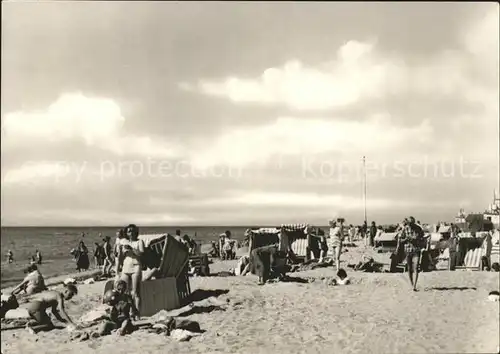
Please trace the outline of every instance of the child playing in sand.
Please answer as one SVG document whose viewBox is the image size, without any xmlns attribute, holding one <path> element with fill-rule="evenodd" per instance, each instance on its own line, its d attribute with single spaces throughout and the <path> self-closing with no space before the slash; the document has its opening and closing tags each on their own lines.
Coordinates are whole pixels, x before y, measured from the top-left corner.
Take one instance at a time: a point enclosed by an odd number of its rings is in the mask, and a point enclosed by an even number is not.
<svg viewBox="0 0 500 354">
<path fill-rule="evenodd" d="M 26 309 L 34 322 L 28 323 L 26 327 L 31 333 L 36 333 L 40 331 L 49 331 L 55 328 L 55 327 L 50 318 L 45 311 L 49 308 L 56 319 L 66 324 L 66 327 L 70 330 L 76 329 L 77 327 L 65 311 L 64 302 L 66 300 L 70 300 L 73 296 L 77 294 L 77 290 L 76 286 L 70 284 L 64 286 L 63 292 L 53 291 L 45 291 L 41 293 L 33 295 L 31 298 L 27 299 L 28 303 Z"/>
<path fill-rule="evenodd" d="M 131 314 L 137 314 L 138 312 L 135 307 L 135 303 L 130 295 L 126 293 L 127 285 L 125 281 L 119 280 L 116 284 L 115 290 L 107 291 L 104 297 L 104 302 L 109 305 L 112 306 L 109 319 L 102 324 L 98 332 L 93 334 L 94 337 L 109 335 L 114 329 L 120 335 L 130 334 L 133 330 L 134 327 L 131 320 Z"/>
<path fill-rule="evenodd" d="M 346 271 L 342 268 L 338 270 L 337 275 L 338 278 L 336 283 L 339 285 L 346 285 L 350 284 L 350 279 L 347 275 Z"/>
</svg>

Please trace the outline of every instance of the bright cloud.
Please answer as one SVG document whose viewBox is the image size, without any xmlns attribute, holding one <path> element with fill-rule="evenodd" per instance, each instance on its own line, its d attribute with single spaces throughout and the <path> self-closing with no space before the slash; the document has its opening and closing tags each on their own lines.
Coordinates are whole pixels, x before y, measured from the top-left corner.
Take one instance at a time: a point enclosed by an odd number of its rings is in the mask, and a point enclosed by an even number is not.
<svg viewBox="0 0 500 354">
<path fill-rule="evenodd" d="M 349 41 L 339 49 L 336 59 L 316 67 L 311 67 L 297 60 L 285 63 L 282 67 L 266 69 L 260 77 L 255 79 L 248 78 L 230 77 L 221 81 L 201 80 L 196 89 L 207 95 L 225 97 L 236 103 L 244 102 L 270 104 L 283 104 L 295 110 L 324 110 L 353 105 L 368 99 L 381 99 L 385 97 L 416 94 L 425 95 L 439 94 L 447 96 L 455 94 L 465 95 L 469 89 L 469 83 L 465 75 L 468 63 L 463 54 L 453 51 L 441 53 L 430 61 L 417 66 L 411 66 L 396 56 L 384 55 L 376 50 L 375 44 L 355 41 Z M 184 83 L 182 89 L 193 89 Z"/>
<path fill-rule="evenodd" d="M 294 117 L 283 117 L 268 125 L 251 128 L 232 130 L 218 137 L 214 144 L 202 151 L 197 151 L 192 157 L 195 165 L 205 167 L 210 165 L 225 164 L 242 167 L 246 165 L 267 163 L 270 158 L 277 156 L 304 156 L 329 152 L 342 152 L 346 154 L 389 151 L 410 141 L 415 142 L 426 142 L 432 133 L 432 128 L 429 122 L 425 121 L 417 127 L 401 128 L 390 124 L 390 117 L 377 115 L 367 122 L 345 121 L 322 119 L 302 119 Z"/>
<path fill-rule="evenodd" d="M 325 208 L 332 208 L 330 212 L 335 212 L 355 209 L 360 210 L 364 207 L 363 201 L 361 197 L 356 197 L 337 195 L 322 193 L 291 193 L 271 192 L 267 193 L 257 192 L 242 192 L 237 195 L 219 201 L 233 205 L 265 206 L 270 207 L 290 207 L 297 206 L 302 207 Z M 378 209 L 398 207 L 416 206 L 414 202 L 402 200 L 377 199 L 373 198 L 369 202 L 370 207 Z M 212 204 L 216 201 L 211 201 L 208 203 Z"/>
<path fill-rule="evenodd" d="M 498 93 L 498 6 L 492 11 L 471 26 L 465 34 L 462 50 L 445 50 L 416 64 L 409 64 L 396 54 L 384 53 L 377 48 L 376 41 L 349 40 L 337 50 L 337 57 L 314 68 L 298 60 L 287 61 L 283 66 L 265 69 L 259 77 L 253 78 L 232 76 L 221 80 L 200 80 L 197 85 L 179 84 L 182 90 L 196 90 L 208 95 L 228 98 L 232 102 L 241 103 L 283 104 L 294 110 L 321 110 L 332 109 L 355 104 L 367 99 L 380 99 L 385 97 L 417 94 L 426 96 L 437 95 L 447 96 L 458 95 L 471 100 L 480 100 L 484 93 L 483 86 L 484 82 L 477 82 L 474 70 L 482 71 L 487 82 L 493 82 Z"/>
<path fill-rule="evenodd" d="M 380 97 L 385 93 L 380 87 L 389 87 L 393 84 L 388 81 L 394 77 L 389 74 L 400 69 L 396 61 L 383 59 L 374 52 L 375 44 L 355 41 L 349 41 L 338 50 L 337 60 L 325 63 L 319 68 L 309 67 L 297 60 L 286 62 L 283 67 L 266 69 L 258 79 L 230 77 L 222 81 L 213 81 L 203 80 L 198 83 L 198 89 L 205 94 L 216 96 L 226 97 L 235 102 L 283 103 L 294 109 L 304 110 L 333 108 L 355 103 L 365 98 Z M 184 82 L 180 88 L 189 89 Z"/>
<path fill-rule="evenodd" d="M 125 134 L 122 129 L 125 124 L 125 120 L 117 103 L 110 99 L 104 98 L 87 97 L 81 94 L 65 94 L 60 97 L 44 111 L 36 112 L 26 112 L 22 111 L 7 113 L 2 120 L 2 133 L 5 146 L 27 145 L 35 147 L 39 144 L 50 142 L 81 141 L 87 146 L 100 148 L 120 155 L 133 154 L 155 157 L 160 156 L 167 157 L 175 154 L 174 148 L 162 142 L 157 142 L 146 136 L 133 136 Z"/>
</svg>

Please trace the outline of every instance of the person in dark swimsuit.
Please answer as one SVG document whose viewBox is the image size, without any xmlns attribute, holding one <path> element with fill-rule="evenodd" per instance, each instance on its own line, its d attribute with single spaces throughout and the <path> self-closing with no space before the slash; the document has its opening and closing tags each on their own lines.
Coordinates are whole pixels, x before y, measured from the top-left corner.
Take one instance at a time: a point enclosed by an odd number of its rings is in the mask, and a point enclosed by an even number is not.
<svg viewBox="0 0 500 354">
<path fill-rule="evenodd" d="M 56 319 L 66 324 L 67 327 L 71 326 L 76 329 L 77 327 L 65 311 L 64 302 L 66 300 L 70 300 L 73 296 L 77 294 L 77 288 L 73 285 L 69 284 L 64 286 L 63 292 L 53 291 L 46 291 L 34 295 L 27 300 L 28 302 L 26 309 L 33 321 L 27 324 L 27 329 L 34 333 L 41 331 L 49 331 L 55 328 L 55 327 L 50 318 L 46 312 L 49 308 Z"/>
<path fill-rule="evenodd" d="M 109 320 L 103 322 L 99 330 L 93 337 L 109 335 L 114 330 L 118 330 L 118 335 L 123 335 L 132 333 L 134 329 L 131 318 L 131 315 L 136 315 L 138 312 L 135 306 L 135 303 L 133 299 L 127 292 L 127 285 L 125 281 L 121 280 L 116 282 L 115 289 L 106 293 L 104 302 L 112 307 L 110 313 Z"/>
</svg>

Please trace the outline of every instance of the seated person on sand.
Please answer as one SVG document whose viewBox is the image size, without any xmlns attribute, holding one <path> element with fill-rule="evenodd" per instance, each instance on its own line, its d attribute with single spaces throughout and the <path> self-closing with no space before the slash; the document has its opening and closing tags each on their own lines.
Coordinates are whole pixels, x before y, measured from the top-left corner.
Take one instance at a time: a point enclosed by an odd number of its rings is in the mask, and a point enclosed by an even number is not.
<svg viewBox="0 0 500 354">
<path fill-rule="evenodd" d="M 192 276 L 199 275 L 200 275 L 200 271 L 199 267 L 196 267 L 191 259 L 190 261 L 189 259 L 188 264 L 188 275 Z"/>
<path fill-rule="evenodd" d="M 24 272 L 28 274 L 20 284 L 16 286 L 12 292 L 13 296 L 14 295 L 18 294 L 23 291 L 28 295 L 32 295 L 47 290 L 42 274 L 39 272 L 38 268 L 34 263 L 26 268 Z"/>
<path fill-rule="evenodd" d="M 245 276 L 250 270 L 251 265 L 250 262 L 250 257 L 246 255 L 243 255 L 238 261 L 234 274 L 237 276 Z"/>
<path fill-rule="evenodd" d="M 31 296 L 27 301 L 27 306 L 25 307 L 33 321 L 27 324 L 26 328 L 31 332 L 34 333 L 41 331 L 49 331 L 55 328 L 55 327 L 50 318 L 46 312 L 49 308 L 56 319 L 64 323 L 68 329 L 76 329 L 77 327 L 65 311 L 64 302 L 66 300 L 70 300 L 73 296 L 77 294 L 77 290 L 76 286 L 70 284 L 64 286 L 62 293 L 57 291 L 47 291 Z"/>
<path fill-rule="evenodd" d="M 131 318 L 131 315 L 137 315 L 138 313 L 133 299 L 127 292 L 127 286 L 126 282 L 120 280 L 116 284 L 115 290 L 109 290 L 104 297 L 104 302 L 111 306 L 110 316 L 109 319 L 103 322 L 98 331 L 91 336 L 96 337 L 108 335 L 112 333 L 112 331 L 117 330 L 119 335 L 124 335 L 132 333 L 134 329 Z"/>
<path fill-rule="evenodd" d="M 346 271 L 345 270 L 341 268 L 337 273 L 337 278 L 336 283 L 339 285 L 346 285 L 350 284 L 350 279 L 347 275 Z"/>
<path fill-rule="evenodd" d="M 381 272 L 384 265 L 381 263 L 376 262 L 373 258 L 363 255 L 362 257 L 362 261 L 361 261 L 357 264 L 353 265 L 351 264 L 347 266 L 354 268 L 354 270 L 358 271 L 369 272 L 367 273 Z"/>
</svg>

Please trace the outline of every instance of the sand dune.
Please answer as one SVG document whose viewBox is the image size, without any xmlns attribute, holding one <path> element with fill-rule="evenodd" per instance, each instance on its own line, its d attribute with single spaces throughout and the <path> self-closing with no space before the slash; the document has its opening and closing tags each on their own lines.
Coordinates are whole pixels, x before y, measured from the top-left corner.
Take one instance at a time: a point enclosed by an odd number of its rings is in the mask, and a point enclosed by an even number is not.
<svg viewBox="0 0 500 354">
<path fill-rule="evenodd" d="M 84 342 L 68 342 L 70 334 L 62 329 L 33 336 L 23 330 L 3 331 L 2 336 L 2 353 L 58 353 L 65 352 L 94 353 L 156 353 L 160 352 L 185 353 L 268 353 L 272 352 L 305 353 L 329 352 L 350 353 L 494 353 L 499 345 L 499 302 L 487 301 L 488 292 L 499 288 L 498 273 L 458 271 L 454 272 L 442 271 L 423 274 L 420 280 L 420 292 L 413 293 L 404 274 L 380 274 L 351 273 L 353 284 L 346 286 L 328 286 L 319 278 L 334 276 L 335 270 L 330 268 L 291 274 L 313 282 L 306 283 L 292 282 L 274 283 L 259 287 L 254 276 L 191 278 L 192 290 L 230 290 L 207 305 L 207 300 L 196 303 L 186 318 L 197 321 L 206 332 L 188 342 L 177 342 L 169 337 L 138 331 L 126 337 L 111 336 Z M 77 318 L 98 304 L 104 283 L 80 286 L 80 294 L 68 304 L 69 314 Z M 215 271 L 231 267 L 230 261 L 212 266 Z M 361 250 L 351 251 L 352 257 Z"/>
</svg>

